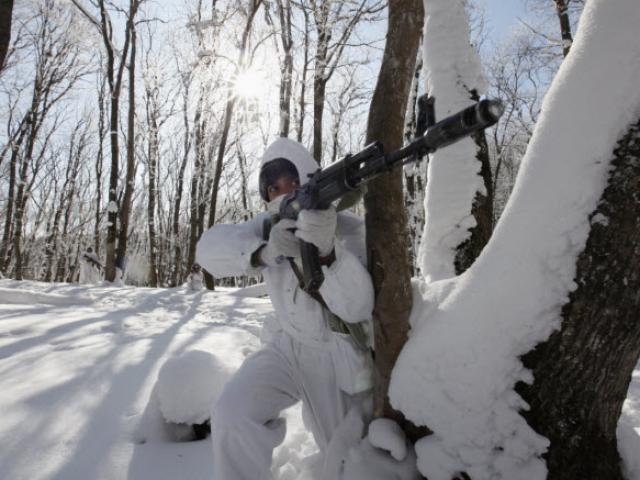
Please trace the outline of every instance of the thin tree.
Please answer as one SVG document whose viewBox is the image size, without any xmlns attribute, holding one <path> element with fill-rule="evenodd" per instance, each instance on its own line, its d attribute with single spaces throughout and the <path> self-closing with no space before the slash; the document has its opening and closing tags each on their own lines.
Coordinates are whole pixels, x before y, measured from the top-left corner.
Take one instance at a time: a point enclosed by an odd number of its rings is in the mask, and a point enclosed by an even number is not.
<svg viewBox="0 0 640 480">
<path fill-rule="evenodd" d="M 281 65 L 281 79 L 279 95 L 280 126 L 279 131 L 279 136 L 288 138 L 291 120 L 291 108 L 293 65 L 293 46 L 292 23 L 292 7 L 291 0 L 276 0 L 278 17 L 280 25 L 280 33 L 279 37 L 281 42 L 283 59 Z"/>
<path fill-rule="evenodd" d="M 567 2 L 566 0 L 554 0 L 555 5 L 560 27 L 563 55 L 565 57 L 567 56 L 570 50 L 573 40 Z"/>
<path fill-rule="evenodd" d="M 310 0 L 306 8 L 310 8 L 315 23 L 316 37 L 316 49 L 314 59 L 313 107 L 313 155 L 316 161 L 320 164 L 322 160 L 323 124 L 326 91 L 327 85 L 340 63 L 347 44 L 359 23 L 365 18 L 376 14 L 384 8 L 384 2 L 363 0 L 345 2 L 332 0 Z"/>
<path fill-rule="evenodd" d="M 126 167 L 124 193 L 120 209 L 120 224 L 115 264 L 122 270 L 121 274 L 124 275 L 126 261 L 129 226 L 135 182 L 136 161 L 135 148 L 135 114 L 136 110 L 135 87 L 135 75 L 137 40 L 136 24 L 134 20 L 142 0 L 130 0 L 126 31 L 129 36 L 130 52 L 128 66 L 128 102 L 127 125 L 126 158 Z"/>
</svg>

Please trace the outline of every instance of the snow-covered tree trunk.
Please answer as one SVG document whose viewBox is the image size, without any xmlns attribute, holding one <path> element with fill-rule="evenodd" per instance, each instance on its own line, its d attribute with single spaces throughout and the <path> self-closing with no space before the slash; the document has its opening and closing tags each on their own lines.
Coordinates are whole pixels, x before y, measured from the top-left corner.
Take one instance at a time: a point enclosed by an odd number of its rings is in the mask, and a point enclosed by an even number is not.
<svg viewBox="0 0 640 480">
<path fill-rule="evenodd" d="M 389 391 L 392 404 L 417 424 L 428 425 L 435 434 L 416 443 L 419 470 L 431 480 L 448 480 L 462 470 L 474 480 L 622 479 L 614 432 L 634 365 L 640 352 L 640 326 L 637 321 L 640 259 L 638 206 L 640 169 L 639 126 L 640 108 L 640 91 L 637 87 L 640 64 L 629 60 L 640 57 L 636 26 L 640 23 L 640 4 L 635 0 L 594 0 L 586 5 L 576 39 L 547 95 L 511 197 L 492 237 L 479 259 L 460 277 L 423 285 L 415 293 L 411 335 L 395 366 Z"/>
<path fill-rule="evenodd" d="M 563 479 L 622 479 L 616 436 L 616 429 L 631 377 L 640 355 L 640 323 L 637 318 L 640 311 L 640 210 L 640 119 L 622 139 L 614 152 L 609 183 L 595 212 L 590 216 L 591 230 L 585 250 L 578 257 L 576 282 L 579 288 L 570 294 L 570 302 L 563 307 L 561 329 L 523 358 L 525 366 L 532 369 L 535 380 L 531 386 L 522 384 L 518 390 L 531 408 L 524 415 L 530 425 L 551 441 L 546 457 L 550 480 Z"/>
<path fill-rule="evenodd" d="M 411 253 L 412 276 L 417 275 L 417 255 L 419 243 L 419 238 L 424 226 L 424 192 L 426 184 L 425 158 L 422 162 L 407 164 L 404 168 L 405 200 L 405 207 L 407 211 Z M 421 73 L 423 69 L 423 54 L 421 42 L 416 61 L 406 116 L 404 137 L 407 144 L 411 142 L 416 134 L 419 86 Z"/>
<path fill-rule="evenodd" d="M 376 302 L 374 311 L 375 351 L 374 415 L 402 419 L 390 406 L 387 393 L 392 368 L 407 337 L 412 292 L 410 282 L 411 272 L 407 239 L 407 224 L 402 185 L 402 170 L 398 169 L 387 175 L 381 176 L 369 183 L 365 197 L 368 260 L 376 294 Z M 422 29 L 423 12 L 421 0 L 391 0 L 389 4 L 388 32 L 383 59 L 369 114 L 367 133 L 367 143 L 377 140 L 382 142 L 387 153 L 402 147 L 405 114 L 415 65 L 416 54 Z"/>
<path fill-rule="evenodd" d="M 492 223 L 490 191 L 491 177 L 488 172 L 488 159 L 484 134 L 480 134 L 474 139 L 465 139 L 430 156 L 425 204 L 425 224 L 418 261 L 422 273 L 428 281 L 450 278 L 466 269 L 473 262 L 488 239 Z M 462 0 L 424 0 L 425 16 L 425 33 L 424 42 L 426 85 L 429 96 L 435 99 L 436 120 L 446 117 L 473 104 L 486 88 L 480 67 L 479 56 L 470 43 L 469 20 Z"/>
</svg>

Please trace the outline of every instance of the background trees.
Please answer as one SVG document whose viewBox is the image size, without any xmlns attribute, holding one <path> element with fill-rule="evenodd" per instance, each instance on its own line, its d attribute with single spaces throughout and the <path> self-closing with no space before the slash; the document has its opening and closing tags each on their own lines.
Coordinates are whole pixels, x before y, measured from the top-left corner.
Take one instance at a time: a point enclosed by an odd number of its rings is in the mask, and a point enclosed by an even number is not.
<svg viewBox="0 0 640 480">
<path fill-rule="evenodd" d="M 291 135 L 306 143 L 313 139 L 314 68 L 323 68 L 322 89 L 330 95 L 319 103 L 330 112 L 323 117 L 326 162 L 361 146 L 364 138 L 363 116 L 373 85 L 370 63 L 382 34 L 364 31 L 383 18 L 383 3 L 305 2 L 207 2 L 193 0 L 182 6 L 160 6 L 139 0 L 55 2 L 32 0 L 13 14 L 12 60 L 0 78 L 2 95 L 0 106 L 5 121 L 0 138 L 0 220 L 2 231 L 0 268 L 4 275 L 54 281 L 58 263 L 67 265 L 65 280 L 74 280 L 78 253 L 91 245 L 103 260 L 107 279 L 114 280 L 118 264 L 128 284 L 175 286 L 183 281 L 194 258 L 196 240 L 210 223 L 248 218 L 262 207 L 251 184 L 260 152 L 275 134 Z M 60 74 L 53 62 L 75 62 L 59 86 L 60 99 L 44 95 L 47 79 L 38 74 L 44 61 L 53 75 Z M 72 55 L 53 57 L 38 54 L 36 29 L 44 21 L 49 28 L 40 39 L 52 45 L 61 31 Z M 62 155 L 72 138 L 76 144 L 80 135 L 82 131 L 83 145 L 80 155 Z M 27 99 L 35 85 L 38 91 L 33 109 Z M 313 60 L 326 55 L 326 68 Z M 315 25 L 325 11 L 324 26 Z M 60 233 L 66 221 L 67 230 L 63 241 Z M 282 66 L 275 74 L 271 67 Z"/>
</svg>

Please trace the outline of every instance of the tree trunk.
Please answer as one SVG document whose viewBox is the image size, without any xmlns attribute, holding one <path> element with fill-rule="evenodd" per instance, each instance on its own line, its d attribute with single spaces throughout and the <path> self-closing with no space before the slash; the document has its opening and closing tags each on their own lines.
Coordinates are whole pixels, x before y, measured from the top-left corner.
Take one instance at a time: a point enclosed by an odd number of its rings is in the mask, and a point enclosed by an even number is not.
<svg viewBox="0 0 640 480">
<path fill-rule="evenodd" d="M 283 49 L 284 60 L 281 69 L 281 80 L 279 97 L 280 103 L 280 124 L 279 135 L 282 137 L 288 137 L 290 128 L 292 85 L 293 63 L 293 52 L 291 0 L 278 0 L 277 5 L 281 28 L 281 32 L 280 36 Z"/>
<path fill-rule="evenodd" d="M 94 250 L 96 255 L 100 256 L 100 248 L 101 244 L 100 237 L 100 223 L 102 216 L 102 178 L 104 158 L 103 148 L 105 131 L 105 104 L 104 100 L 105 96 L 105 87 L 103 79 L 98 94 L 99 111 L 98 126 L 98 149 L 96 157 L 95 170 L 96 177 L 95 181 L 96 187 L 95 213 L 94 220 Z"/>
<path fill-rule="evenodd" d="M 480 172 L 485 189 L 485 194 L 477 192 L 471 208 L 471 212 L 476 222 L 476 226 L 470 229 L 470 235 L 468 239 L 457 247 L 454 262 L 456 276 L 467 270 L 480 254 L 490 238 L 493 230 L 493 215 L 494 193 L 489 151 L 485 131 L 479 131 L 472 136 L 477 147 L 476 158 L 480 163 Z M 474 89 L 471 93 L 471 98 L 477 102 L 480 98 Z"/>
<path fill-rule="evenodd" d="M 407 240 L 407 222 L 402 189 L 402 170 L 398 169 L 389 174 L 381 176 L 369 183 L 365 197 L 368 261 L 376 294 L 376 302 L 373 316 L 374 320 L 376 353 L 375 360 L 374 416 L 390 417 L 404 424 L 403 416 L 391 408 L 387 394 L 392 369 L 406 339 L 409 328 L 408 320 L 412 306 L 411 273 Z M 382 141 L 387 152 L 402 147 L 405 114 L 423 22 L 423 6 L 421 0 L 390 0 L 389 5 L 388 32 L 382 63 L 369 114 L 367 134 L 367 143 L 376 140 Z"/>
<path fill-rule="evenodd" d="M 321 165 L 322 157 L 322 149 L 323 119 L 326 85 L 326 81 L 322 78 L 322 74 L 316 68 L 316 74 L 314 78 L 314 89 L 313 110 L 314 114 L 313 119 L 313 156 L 320 166 Z"/>
<path fill-rule="evenodd" d="M 429 159 L 425 158 L 421 162 L 408 164 L 404 168 L 404 183 L 406 187 L 405 196 L 405 207 L 408 214 L 408 228 L 409 232 L 411 272 L 412 277 L 417 274 L 417 260 L 419 244 L 419 237 L 424 225 L 424 191 L 426 187 L 426 163 Z M 411 142 L 417 134 L 423 132 L 417 132 L 417 103 L 419 90 L 420 76 L 423 68 L 422 37 L 421 37 L 412 81 L 410 97 L 408 101 L 407 116 L 405 120 L 405 129 L 404 136 L 407 143 Z"/>
<path fill-rule="evenodd" d="M 306 111 L 306 104 L 305 99 L 309 57 L 309 18 L 308 11 L 303 8 L 303 12 L 305 25 L 304 38 L 304 50 L 302 66 L 302 70 L 300 94 L 298 103 L 299 105 L 297 132 L 296 140 L 302 144 L 304 128 L 304 122 Z"/>
<path fill-rule="evenodd" d="M 11 26 L 12 20 L 13 0 L 0 0 L 0 74 L 4 67 L 6 57 L 11 40 Z"/>
<path fill-rule="evenodd" d="M 206 128 L 206 122 L 201 119 L 203 98 L 201 97 L 194 121 L 195 125 L 194 152 L 195 156 L 193 174 L 191 181 L 190 200 L 190 231 L 188 248 L 187 253 L 187 267 L 190 268 L 195 259 L 195 251 L 198 238 L 199 210 L 199 204 L 201 200 L 199 192 L 202 188 L 201 186 L 204 182 L 204 176 L 205 172 L 204 165 L 204 132 Z"/>
<path fill-rule="evenodd" d="M 0 247 L 0 272 L 6 275 L 9 262 L 8 254 L 10 246 L 12 242 L 13 213 L 15 205 L 15 197 L 16 177 L 18 166 L 20 148 L 28 131 L 25 127 L 12 147 L 9 171 L 9 184 L 7 196 L 7 202 L 5 212 L 5 221 L 2 240 Z"/>
<path fill-rule="evenodd" d="M 136 45 L 136 35 L 135 24 L 130 17 L 128 30 L 130 37 L 130 41 L 129 80 L 128 91 L 129 95 L 128 104 L 127 129 L 127 163 L 124 194 L 120 212 L 120 227 L 116 257 L 116 265 L 119 265 L 124 275 L 129 229 L 129 223 L 133 194 L 135 186 L 135 79 Z"/>
<path fill-rule="evenodd" d="M 535 430 L 551 441 L 546 457 L 550 480 L 623 480 L 616 438 L 616 429 L 633 371 L 640 355 L 640 323 L 637 318 L 640 307 L 640 219 L 637 213 L 640 209 L 640 119 L 620 141 L 615 151 L 609 181 L 598 207 L 591 217 L 591 230 L 585 249 L 578 258 L 576 282 L 579 287 L 570 294 L 569 301 L 563 308 L 561 329 L 523 358 L 525 366 L 533 370 L 535 380 L 531 386 L 518 385 L 518 391 L 532 408 L 522 414 Z"/>
<path fill-rule="evenodd" d="M 152 287 L 158 287 L 158 248 L 156 234 L 155 212 L 156 206 L 156 174 L 158 159 L 158 131 L 156 101 L 151 91 L 147 89 L 147 117 L 149 125 L 148 154 L 148 172 L 149 176 L 147 212 L 148 216 L 149 252 L 149 285 Z"/>
<path fill-rule="evenodd" d="M 573 41 L 567 3 L 567 0 L 554 0 L 560 25 L 563 55 L 565 58 L 568 54 Z"/>
<path fill-rule="evenodd" d="M 180 209 L 182 200 L 184 184 L 184 176 L 188 160 L 191 147 L 188 113 L 189 85 L 185 83 L 185 89 L 183 106 L 184 138 L 183 154 L 179 170 L 177 181 L 177 188 L 172 216 L 172 229 L 171 242 L 174 252 L 174 256 L 172 264 L 172 268 L 170 285 L 173 287 L 177 286 L 179 275 L 181 271 L 182 255 L 182 246 L 179 238 L 180 230 Z"/>
</svg>

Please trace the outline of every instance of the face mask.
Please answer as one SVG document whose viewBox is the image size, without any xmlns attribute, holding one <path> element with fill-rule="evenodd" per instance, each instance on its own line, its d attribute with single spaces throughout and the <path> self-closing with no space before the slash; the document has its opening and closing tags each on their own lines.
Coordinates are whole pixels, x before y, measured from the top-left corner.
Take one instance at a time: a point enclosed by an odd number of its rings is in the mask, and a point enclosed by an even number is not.
<svg viewBox="0 0 640 480">
<path fill-rule="evenodd" d="M 280 205 L 285 195 L 280 195 L 271 201 L 267 203 L 267 211 L 272 215 L 278 214 L 279 213 Z"/>
</svg>

